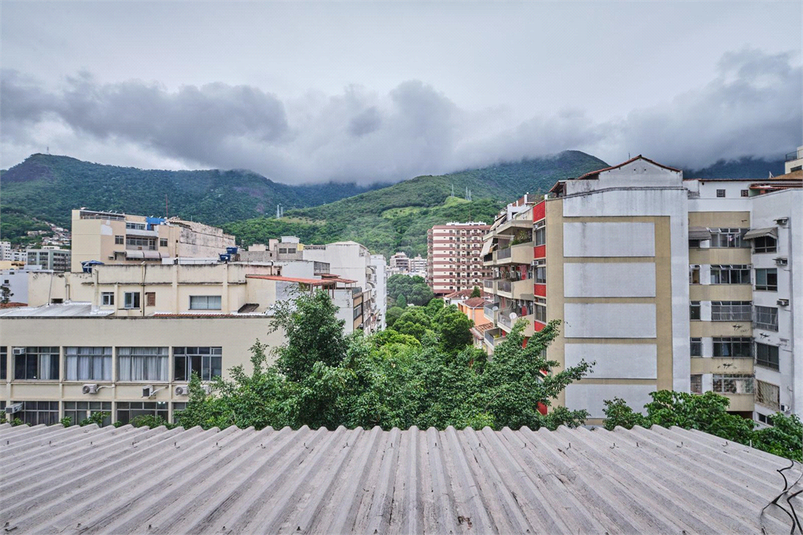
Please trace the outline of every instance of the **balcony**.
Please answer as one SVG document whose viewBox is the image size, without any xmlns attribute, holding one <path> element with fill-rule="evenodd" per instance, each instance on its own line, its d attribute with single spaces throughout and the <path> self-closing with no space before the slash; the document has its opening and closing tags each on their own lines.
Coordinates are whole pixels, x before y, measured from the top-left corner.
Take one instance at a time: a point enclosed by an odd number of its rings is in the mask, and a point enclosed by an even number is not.
<svg viewBox="0 0 803 535">
<path fill-rule="evenodd" d="M 511 283 L 511 294 L 513 299 L 533 300 L 534 283 L 534 279 L 525 279 L 517 281 Z"/>
<path fill-rule="evenodd" d="M 493 291 L 494 285 L 494 281 L 491 279 L 487 279 L 483 281 L 483 284 L 484 288 L 490 290 L 488 291 Z"/>
<path fill-rule="evenodd" d="M 531 336 L 535 333 L 534 326 L 534 321 L 535 319 L 533 314 L 518 317 L 514 320 L 510 320 L 510 313 L 515 311 L 509 310 L 499 311 L 497 319 L 497 324 L 503 329 L 508 332 L 510 332 L 515 324 L 519 319 L 523 319 L 528 322 L 522 334 L 527 337 Z"/>
<path fill-rule="evenodd" d="M 523 244 L 515 245 L 498 251 L 494 253 L 494 259 L 497 264 L 530 264 L 534 257 L 534 249 L 532 243 L 525 243 Z"/>
<path fill-rule="evenodd" d="M 496 324 L 496 319 L 498 312 L 499 302 L 486 304 L 485 303 L 483 312 L 486 319 L 492 323 Z"/>
<path fill-rule="evenodd" d="M 501 336 L 501 332 L 498 328 L 496 329 L 491 329 L 485 332 L 484 338 L 485 342 L 490 348 L 494 348 L 497 344 L 502 342 L 505 338 Z"/>
</svg>

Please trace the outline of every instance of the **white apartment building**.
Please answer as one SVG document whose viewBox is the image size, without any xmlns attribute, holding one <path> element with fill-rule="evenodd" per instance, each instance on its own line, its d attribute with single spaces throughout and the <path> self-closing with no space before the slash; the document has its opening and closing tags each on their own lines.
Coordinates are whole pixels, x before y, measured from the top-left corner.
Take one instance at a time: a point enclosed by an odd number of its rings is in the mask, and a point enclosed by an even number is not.
<svg viewBox="0 0 803 535">
<path fill-rule="evenodd" d="M 38 249 L 30 248 L 26 250 L 26 266 L 37 266 L 41 269 L 61 272 L 70 271 L 72 254 L 71 250 L 66 249 L 62 249 L 58 246 L 45 246 Z"/>
<path fill-rule="evenodd" d="M 491 275 L 490 270 L 483 266 L 481 252 L 483 235 L 491 228 L 483 222 L 450 222 L 444 225 L 436 225 L 427 231 L 427 282 L 437 297 L 482 285 L 482 281 Z"/>
<path fill-rule="evenodd" d="M 329 265 L 330 273 L 346 279 L 355 281 L 355 291 L 361 292 L 361 301 L 362 311 L 359 315 L 355 309 L 355 325 L 367 332 L 375 332 L 383 325 L 386 311 L 385 296 L 386 291 L 382 291 L 380 296 L 379 286 L 380 272 L 384 273 L 387 263 L 382 255 L 371 255 L 366 247 L 352 240 L 322 245 L 304 245 L 302 249 L 302 256 L 304 260 L 317 262 Z M 357 316 L 362 317 L 362 321 L 358 324 Z"/>
</svg>

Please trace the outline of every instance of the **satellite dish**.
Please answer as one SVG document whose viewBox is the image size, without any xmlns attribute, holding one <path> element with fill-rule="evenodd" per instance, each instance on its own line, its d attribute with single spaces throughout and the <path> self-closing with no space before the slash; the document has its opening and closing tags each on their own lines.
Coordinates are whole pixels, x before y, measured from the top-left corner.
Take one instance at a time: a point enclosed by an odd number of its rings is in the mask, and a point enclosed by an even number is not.
<svg viewBox="0 0 803 535">
<path fill-rule="evenodd" d="M 518 317 L 517 314 L 515 312 L 511 312 L 509 316 L 512 322 L 514 320 Z"/>
</svg>

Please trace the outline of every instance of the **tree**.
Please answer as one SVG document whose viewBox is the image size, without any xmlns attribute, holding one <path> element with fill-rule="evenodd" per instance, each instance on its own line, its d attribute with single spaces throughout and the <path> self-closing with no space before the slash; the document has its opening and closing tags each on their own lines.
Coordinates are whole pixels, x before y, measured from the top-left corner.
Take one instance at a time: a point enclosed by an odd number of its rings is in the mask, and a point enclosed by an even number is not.
<svg viewBox="0 0 803 535">
<path fill-rule="evenodd" d="M 395 306 L 399 308 L 404 309 L 408 306 L 407 301 L 404 295 L 405 294 L 399 294 L 397 298 L 395 304 L 396 302 Z"/>
<path fill-rule="evenodd" d="M 406 311 L 398 306 L 394 306 L 387 309 L 386 314 L 386 323 L 388 328 L 392 328 L 395 323 L 398 319 Z"/>
<path fill-rule="evenodd" d="M 347 349 L 347 345 L 343 332 L 344 321 L 336 319 L 337 308 L 324 290 L 317 290 L 308 298 L 298 297 L 293 301 L 286 301 L 280 305 L 273 318 L 273 329 L 284 329 L 287 343 L 278 349 L 277 368 L 292 380 L 298 380 L 310 375 L 315 363 L 320 361 L 329 366 L 337 366 L 342 360 Z"/>
<path fill-rule="evenodd" d="M 0 288 L 0 303 L 4 304 L 8 304 L 10 302 L 10 298 L 14 295 L 10 290 L 10 288 L 6 285 L 2 285 Z"/>
<path fill-rule="evenodd" d="M 430 302 L 434 295 L 424 279 L 419 276 L 411 276 L 399 274 L 395 274 L 388 278 L 387 285 L 387 295 L 396 302 L 399 307 L 399 296 L 404 295 L 406 304 L 413 304 L 419 306 L 423 306 Z"/>
<path fill-rule="evenodd" d="M 426 333 L 432 331 L 432 321 L 423 308 L 419 307 L 413 307 L 406 310 L 393 325 L 393 329 L 398 332 L 404 334 L 414 337 L 419 341 L 422 341 Z"/>
<path fill-rule="evenodd" d="M 754 431 L 754 421 L 726 412 L 730 401 L 725 397 L 709 391 L 701 395 L 664 390 L 651 393 L 652 401 L 645 405 L 646 416 L 635 412 L 620 397 L 605 401 L 605 428 L 611 430 L 618 426 L 629 429 L 636 425 L 649 428 L 653 424 L 665 427 L 676 426 L 688 429 L 696 429 L 725 439 L 754 447 L 778 455 L 797 460 L 803 460 L 803 426 L 796 416 L 789 417 L 779 414 L 773 417 L 774 427 Z"/>
<path fill-rule="evenodd" d="M 470 298 L 475 298 L 482 297 L 482 291 L 479 286 L 474 286 L 473 290 L 470 296 Z"/>
<path fill-rule="evenodd" d="M 456 353 L 472 343 L 473 338 L 470 330 L 473 325 L 473 321 L 464 314 L 455 309 L 439 316 L 438 320 L 435 324 L 439 339 L 441 349 L 445 352 L 450 353 Z"/>
</svg>

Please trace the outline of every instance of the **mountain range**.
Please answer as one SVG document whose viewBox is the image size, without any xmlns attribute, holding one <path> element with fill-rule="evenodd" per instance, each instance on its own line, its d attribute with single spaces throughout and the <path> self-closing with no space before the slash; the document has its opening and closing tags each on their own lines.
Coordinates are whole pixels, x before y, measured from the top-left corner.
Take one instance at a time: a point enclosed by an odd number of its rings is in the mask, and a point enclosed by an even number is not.
<svg viewBox="0 0 803 535">
<path fill-rule="evenodd" d="M 65 156 L 34 154 L 21 163 L 0 173 L 3 240 L 24 241 L 25 231 L 42 228 L 42 220 L 68 228 L 71 209 L 82 207 L 150 215 L 174 215 L 219 226 L 236 235 L 241 244 L 247 245 L 283 235 L 296 235 L 307 243 L 322 243 L 348 239 L 364 243 L 374 252 L 388 255 L 399 250 L 412 254 L 425 254 L 427 228 L 453 220 L 491 220 L 501 207 L 526 193 L 544 193 L 558 180 L 573 177 L 607 166 L 606 162 L 579 151 L 566 151 L 554 156 L 504 163 L 442 175 L 417 177 L 391 185 L 376 184 L 369 186 L 335 183 L 294 186 L 278 183 L 248 170 L 208 170 L 186 171 L 147 170 L 90 163 Z M 756 178 L 783 173 L 783 163 L 747 158 L 734 162 L 720 162 L 706 169 L 684 171 L 686 176 L 705 178 Z M 284 218 L 274 218 L 277 204 L 284 206 Z"/>
</svg>

